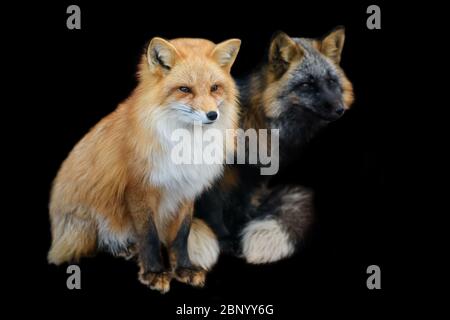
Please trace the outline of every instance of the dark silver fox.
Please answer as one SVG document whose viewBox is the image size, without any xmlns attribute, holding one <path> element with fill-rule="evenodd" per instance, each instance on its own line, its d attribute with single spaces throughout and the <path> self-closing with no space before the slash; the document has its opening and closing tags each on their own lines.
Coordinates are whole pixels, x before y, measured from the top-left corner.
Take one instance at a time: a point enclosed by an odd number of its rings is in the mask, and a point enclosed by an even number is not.
<svg viewBox="0 0 450 320">
<path fill-rule="evenodd" d="M 315 134 L 329 123 L 340 118 L 353 102 L 353 86 L 339 66 L 345 35 L 344 28 L 338 27 L 321 39 L 291 38 L 283 33 L 278 33 L 271 42 L 267 61 L 260 69 L 241 82 L 240 88 L 242 109 L 241 128 L 279 129 L 279 160 L 280 168 L 287 166 L 291 160 L 296 158 Z M 274 187 L 268 187 L 273 177 L 260 175 L 259 167 L 250 165 L 234 165 L 228 167 L 222 180 L 213 188 L 204 194 L 196 203 L 196 215 L 206 221 L 218 236 L 222 249 L 245 258 L 249 263 L 269 263 L 291 256 L 301 244 L 313 218 L 313 192 L 305 187 L 281 185 Z"/>
</svg>

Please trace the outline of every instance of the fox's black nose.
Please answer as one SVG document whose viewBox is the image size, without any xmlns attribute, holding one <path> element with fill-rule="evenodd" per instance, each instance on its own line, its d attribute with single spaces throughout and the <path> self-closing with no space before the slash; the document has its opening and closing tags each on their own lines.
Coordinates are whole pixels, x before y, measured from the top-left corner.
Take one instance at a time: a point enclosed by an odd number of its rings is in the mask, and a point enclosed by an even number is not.
<svg viewBox="0 0 450 320">
<path fill-rule="evenodd" d="M 345 109 L 344 108 L 340 108 L 336 110 L 336 112 L 338 115 L 342 115 L 345 111 Z"/>
<path fill-rule="evenodd" d="M 218 113 L 214 111 L 211 111 L 206 114 L 206 115 L 209 120 L 213 121 L 217 119 L 218 115 Z"/>
</svg>

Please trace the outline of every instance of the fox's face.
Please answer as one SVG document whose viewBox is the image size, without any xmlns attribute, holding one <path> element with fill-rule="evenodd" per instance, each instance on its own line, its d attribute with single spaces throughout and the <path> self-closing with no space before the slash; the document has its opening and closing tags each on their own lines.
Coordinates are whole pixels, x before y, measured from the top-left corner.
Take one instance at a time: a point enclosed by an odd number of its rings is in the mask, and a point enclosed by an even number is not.
<svg viewBox="0 0 450 320">
<path fill-rule="evenodd" d="M 344 29 L 337 29 L 322 39 L 318 40 L 299 38 L 291 38 L 283 33 L 277 35 L 272 42 L 269 55 L 269 63 L 271 82 L 267 91 L 269 95 L 266 100 L 272 100 L 270 114 L 276 116 L 282 113 L 291 113 L 300 117 L 309 115 L 327 121 L 334 121 L 344 114 L 345 110 L 349 108 L 353 100 L 353 93 L 351 84 L 339 66 L 340 58 L 344 40 Z"/>
<path fill-rule="evenodd" d="M 159 38 L 153 38 L 149 44 L 146 55 L 149 69 L 157 83 L 159 104 L 162 108 L 165 115 L 177 122 L 188 123 L 212 124 L 219 121 L 220 117 L 227 117 L 228 108 L 232 108 L 229 104 L 235 104 L 237 97 L 237 91 L 233 80 L 230 74 L 230 70 L 239 50 L 240 40 L 232 39 L 216 45 L 208 40 L 198 39 L 177 39 L 169 41 Z"/>
</svg>

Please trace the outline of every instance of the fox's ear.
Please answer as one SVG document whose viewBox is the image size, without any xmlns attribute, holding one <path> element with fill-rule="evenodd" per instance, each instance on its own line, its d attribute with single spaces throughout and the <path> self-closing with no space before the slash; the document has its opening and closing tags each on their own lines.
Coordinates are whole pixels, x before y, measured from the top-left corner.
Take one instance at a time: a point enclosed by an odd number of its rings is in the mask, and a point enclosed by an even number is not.
<svg viewBox="0 0 450 320">
<path fill-rule="evenodd" d="M 231 39 L 220 43 L 216 45 L 211 55 L 216 62 L 222 67 L 228 70 L 230 70 L 236 58 L 240 48 L 241 40 L 237 39 Z"/>
<path fill-rule="evenodd" d="M 303 57 L 304 53 L 302 48 L 291 38 L 287 34 L 283 32 L 278 32 L 273 36 L 269 50 L 269 62 L 275 72 L 280 76 L 288 69 L 291 63 L 298 61 Z"/>
<path fill-rule="evenodd" d="M 326 56 L 332 60 L 337 64 L 340 64 L 341 55 L 344 44 L 345 36 L 345 28 L 342 26 L 338 26 L 321 40 L 320 45 L 320 51 Z"/>
<path fill-rule="evenodd" d="M 178 57 L 178 53 L 176 49 L 172 44 L 165 40 L 158 37 L 154 37 L 150 42 L 147 48 L 147 58 L 150 68 L 161 68 L 166 71 L 171 69 L 175 63 Z"/>
</svg>

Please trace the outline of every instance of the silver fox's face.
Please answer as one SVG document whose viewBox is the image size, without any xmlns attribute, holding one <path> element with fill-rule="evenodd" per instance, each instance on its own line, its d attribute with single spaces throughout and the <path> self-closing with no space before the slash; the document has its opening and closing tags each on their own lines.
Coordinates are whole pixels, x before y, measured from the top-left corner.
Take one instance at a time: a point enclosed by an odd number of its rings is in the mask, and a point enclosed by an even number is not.
<svg viewBox="0 0 450 320">
<path fill-rule="evenodd" d="M 288 113 L 298 117 L 312 116 L 325 121 L 333 121 L 342 116 L 353 100 L 353 93 L 351 84 L 345 76 L 339 65 L 344 39 L 344 29 L 337 29 L 321 40 L 301 38 L 292 38 L 281 32 L 272 42 L 270 52 L 270 64 L 273 76 L 272 81 L 273 86 L 272 97 L 272 116 L 276 117 L 282 114 Z"/>
<path fill-rule="evenodd" d="M 304 50 L 305 54 L 303 60 L 291 73 L 291 78 L 287 84 L 286 91 L 280 95 L 280 99 L 284 100 L 282 104 L 289 108 L 301 108 L 314 114 L 320 118 L 330 121 L 335 120 L 344 114 L 345 110 L 343 99 L 343 90 L 341 81 L 335 66 L 309 45 L 306 40 L 298 39 L 294 39 Z"/>
</svg>

